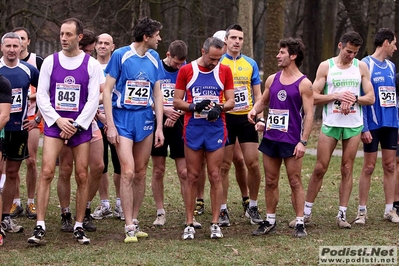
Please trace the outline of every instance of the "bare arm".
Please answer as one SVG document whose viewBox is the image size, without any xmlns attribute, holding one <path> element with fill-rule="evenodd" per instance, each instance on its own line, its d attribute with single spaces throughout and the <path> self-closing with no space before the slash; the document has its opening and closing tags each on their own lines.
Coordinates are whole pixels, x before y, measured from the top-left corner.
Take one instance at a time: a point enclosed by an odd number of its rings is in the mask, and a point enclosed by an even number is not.
<svg viewBox="0 0 399 266">
<path fill-rule="evenodd" d="M 185 101 L 184 100 L 185 90 L 175 89 L 173 103 L 174 108 L 176 108 L 176 109 L 188 112 L 190 111 L 189 108 L 190 103 L 188 103 Z"/>
<path fill-rule="evenodd" d="M 254 117 L 255 119 L 256 115 L 264 111 L 266 107 L 269 102 L 270 94 L 270 87 L 274 79 L 275 75 L 276 74 L 273 74 L 268 77 L 265 83 L 265 89 L 259 100 L 256 101 L 252 109 L 248 114 L 248 118 L 249 122 L 255 124 Z"/>
<path fill-rule="evenodd" d="M 256 85 L 253 85 L 252 88 L 253 90 L 255 103 L 262 99 L 261 85 L 259 84 Z M 263 112 L 261 112 L 259 113 L 258 114 L 259 119 L 261 116 L 263 119 L 264 115 Z"/>
<path fill-rule="evenodd" d="M 0 103 L 0 129 L 3 129 L 7 122 L 9 121 L 11 108 L 11 104 L 9 103 Z"/>
<path fill-rule="evenodd" d="M 234 95 L 234 90 L 232 89 L 228 90 L 225 90 L 224 92 L 224 96 L 226 101 L 223 104 L 223 111 L 228 111 L 234 108 L 235 104 Z"/>
<path fill-rule="evenodd" d="M 370 105 L 374 104 L 375 100 L 375 98 L 373 86 L 370 79 L 370 73 L 366 63 L 362 62 L 358 62 L 361 64 L 359 64 L 361 76 L 362 88 L 364 93 L 363 97 L 359 95 L 358 100 L 358 104 L 361 105 Z"/>
<path fill-rule="evenodd" d="M 157 125 L 157 129 L 155 133 L 154 147 L 160 147 L 162 146 L 164 142 L 163 127 L 163 96 L 162 92 L 160 88 L 160 81 L 157 81 L 154 86 L 153 94 L 154 98 L 154 104 L 156 119 Z"/>
<path fill-rule="evenodd" d="M 308 140 L 311 132 L 313 121 L 314 114 L 313 109 L 314 100 L 313 99 L 313 93 L 312 84 L 309 79 L 304 79 L 299 85 L 299 89 L 301 93 L 302 103 L 303 108 L 304 112 L 304 123 L 303 132 L 301 138 L 301 139 L 306 140 Z"/>
<path fill-rule="evenodd" d="M 116 145 L 119 141 L 118 134 L 114 124 L 112 108 L 112 102 L 111 100 L 112 90 L 117 80 L 108 74 L 107 73 L 106 79 L 105 86 L 104 84 L 103 100 L 104 110 L 106 118 L 107 130 L 107 137 L 110 143 Z"/>
</svg>

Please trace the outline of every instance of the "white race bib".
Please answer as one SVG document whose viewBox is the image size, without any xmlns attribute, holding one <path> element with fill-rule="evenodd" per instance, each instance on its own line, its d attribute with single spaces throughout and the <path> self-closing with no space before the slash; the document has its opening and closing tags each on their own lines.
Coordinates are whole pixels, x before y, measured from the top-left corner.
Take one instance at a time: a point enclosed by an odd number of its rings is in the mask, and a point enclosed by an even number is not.
<svg viewBox="0 0 399 266">
<path fill-rule="evenodd" d="M 150 82 L 148 81 L 136 80 L 127 80 L 126 83 L 124 99 L 124 104 L 129 105 L 134 105 L 147 106 L 149 102 L 150 94 Z"/>
<path fill-rule="evenodd" d="M 378 89 L 379 98 L 381 107 L 396 107 L 396 91 L 395 87 L 389 86 L 380 86 Z"/>
<path fill-rule="evenodd" d="M 22 99 L 23 95 L 22 92 L 22 88 L 13 88 L 12 91 L 12 100 L 11 113 L 21 112 L 22 110 L 22 103 L 23 105 Z"/>
<path fill-rule="evenodd" d="M 219 102 L 219 98 L 218 96 L 206 95 L 202 95 L 204 96 L 199 96 L 193 97 L 193 103 L 197 104 L 204 100 L 209 100 L 218 104 Z M 200 113 L 199 113 L 195 111 L 194 114 L 194 118 L 197 119 L 203 118 L 207 118 L 207 116 L 209 112 L 209 110 L 205 110 L 205 109 Z"/>
<path fill-rule="evenodd" d="M 163 95 L 163 102 L 164 106 L 172 106 L 173 104 L 173 100 L 174 94 L 175 84 L 171 83 L 163 83 L 161 84 L 161 88 Z"/>
<path fill-rule="evenodd" d="M 235 107 L 230 112 L 246 110 L 250 109 L 249 108 L 249 100 L 248 91 L 246 87 L 247 86 L 242 86 L 238 87 L 235 87 L 234 90 Z"/>
<path fill-rule="evenodd" d="M 64 111 L 79 112 L 80 92 L 81 87 L 80 84 L 74 84 L 56 83 L 55 105 L 55 110 L 60 111 Z"/>
<path fill-rule="evenodd" d="M 267 121 L 266 130 L 270 130 L 273 129 L 285 132 L 288 132 L 289 118 L 289 110 L 273 109 L 269 109 Z"/>
</svg>

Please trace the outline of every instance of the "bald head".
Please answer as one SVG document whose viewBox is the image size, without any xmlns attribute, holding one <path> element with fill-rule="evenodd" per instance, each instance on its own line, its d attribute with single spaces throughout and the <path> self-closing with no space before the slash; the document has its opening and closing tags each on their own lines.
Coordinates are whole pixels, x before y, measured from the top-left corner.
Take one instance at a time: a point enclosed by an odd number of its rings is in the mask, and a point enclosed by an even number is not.
<svg viewBox="0 0 399 266">
<path fill-rule="evenodd" d="M 103 33 L 98 36 L 98 40 L 95 46 L 95 47 L 97 54 L 97 58 L 100 62 L 100 63 L 104 64 L 108 63 L 109 60 L 111 56 L 111 54 L 115 47 L 114 45 L 112 36 L 106 33 Z"/>
</svg>

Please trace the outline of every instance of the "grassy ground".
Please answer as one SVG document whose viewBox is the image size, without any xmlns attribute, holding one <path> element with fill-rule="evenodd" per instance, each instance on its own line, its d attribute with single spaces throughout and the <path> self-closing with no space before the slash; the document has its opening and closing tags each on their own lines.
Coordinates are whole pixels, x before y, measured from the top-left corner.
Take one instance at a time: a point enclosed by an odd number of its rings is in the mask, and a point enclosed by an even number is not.
<svg viewBox="0 0 399 266">
<path fill-rule="evenodd" d="M 151 166 L 148 167 L 146 194 L 139 218 L 141 229 L 149 233 L 149 237 L 134 244 L 124 244 L 123 222 L 113 218 L 96 222 L 97 232 L 87 234 L 93 242 L 87 246 L 81 246 L 73 239 L 72 234 L 60 232 L 60 214 L 56 189 L 56 180 L 53 181 L 50 202 L 46 220 L 47 234 L 47 245 L 33 248 L 26 243 L 31 234 L 36 222 L 25 218 L 18 218 L 18 222 L 24 226 L 25 232 L 18 234 L 7 234 L 4 247 L 0 247 L 0 265 L 316 265 L 318 261 L 318 248 L 322 245 L 398 245 L 396 233 L 399 226 L 383 220 L 384 202 L 381 163 L 379 158 L 377 168 L 373 175 L 368 205 L 369 220 L 365 226 L 354 225 L 351 230 L 338 229 L 335 222 L 338 206 L 338 192 L 340 181 L 340 157 L 333 157 L 322 187 L 313 209 L 313 224 L 307 228 L 309 236 L 301 240 L 291 237 L 292 229 L 288 228 L 288 222 L 295 216 L 290 200 L 290 192 L 284 167 L 281 168 L 280 191 L 280 199 L 277 212 L 277 233 L 269 236 L 254 237 L 250 233 L 258 227 L 251 224 L 242 214 L 241 197 L 232 171 L 230 175 L 231 183 L 228 203 L 232 227 L 223 229 L 224 239 L 214 240 L 209 239 L 210 211 L 209 193 L 206 193 L 205 201 L 206 207 L 204 215 L 197 217 L 198 221 L 202 223 L 203 229 L 197 230 L 194 241 L 184 241 L 180 239 L 183 232 L 184 210 L 179 184 L 172 161 L 168 158 L 165 185 L 167 224 L 162 228 L 152 227 L 156 212 L 150 185 Z M 353 220 L 356 216 L 357 206 L 358 178 L 362 164 L 362 158 L 357 158 L 354 173 L 354 187 L 348 210 L 348 221 Z M 306 155 L 302 172 L 305 189 L 315 163 L 315 156 Z M 264 181 L 263 179 L 259 196 L 259 204 L 263 217 L 265 214 L 265 205 L 263 193 Z M 25 183 L 21 180 L 23 204 L 26 203 Z M 111 201 L 113 207 L 115 203 L 114 189 L 111 185 Z M 92 210 L 98 205 L 99 201 L 97 196 L 92 205 Z M 24 167 L 21 173 L 22 180 L 25 173 Z M 209 191 L 208 183 L 205 191 Z"/>
</svg>

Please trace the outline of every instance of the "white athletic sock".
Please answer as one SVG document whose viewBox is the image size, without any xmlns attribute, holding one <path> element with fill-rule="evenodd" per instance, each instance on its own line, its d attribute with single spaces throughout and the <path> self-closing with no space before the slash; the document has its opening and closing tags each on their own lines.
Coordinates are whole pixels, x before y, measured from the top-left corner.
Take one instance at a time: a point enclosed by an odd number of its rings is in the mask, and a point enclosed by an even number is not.
<svg viewBox="0 0 399 266">
<path fill-rule="evenodd" d="M 220 210 L 227 209 L 227 204 L 221 204 Z"/>
<path fill-rule="evenodd" d="M 61 213 L 70 213 L 71 212 L 69 206 L 68 207 L 62 208 L 61 209 Z"/>
<path fill-rule="evenodd" d="M 45 222 L 43 221 L 37 221 L 36 225 L 39 226 L 39 225 L 42 226 L 43 230 L 46 230 Z"/>
<path fill-rule="evenodd" d="M 86 209 L 90 209 L 91 203 L 91 201 L 88 201 L 86 207 Z"/>
<path fill-rule="evenodd" d="M 17 205 L 21 206 L 21 202 L 20 198 L 15 198 L 13 201 L 13 203 L 17 204 Z"/>
<path fill-rule="evenodd" d="M 79 222 L 75 222 L 74 229 L 75 231 L 77 227 L 79 227 L 83 228 L 83 223 Z"/>
<path fill-rule="evenodd" d="M 28 198 L 27 203 L 27 205 L 32 204 L 34 204 L 34 199 L 32 199 Z"/>
<path fill-rule="evenodd" d="M 266 221 L 267 221 L 271 224 L 273 225 L 275 223 L 276 219 L 276 215 L 275 213 L 271 214 L 267 213 L 266 217 Z"/>
<path fill-rule="evenodd" d="M 251 200 L 250 198 L 249 206 L 250 208 L 256 206 L 257 206 L 257 200 Z"/>
<path fill-rule="evenodd" d="M 121 202 L 120 198 L 117 198 L 116 201 L 116 206 L 121 206 Z"/>
<path fill-rule="evenodd" d="M 343 217 L 346 221 L 346 215 L 347 207 L 341 206 L 339 206 L 339 211 L 337 216 L 339 217 L 341 211 L 343 213 Z"/>
<path fill-rule="evenodd" d="M 361 212 L 367 212 L 367 208 L 365 204 L 364 206 L 361 205 L 358 206 L 358 211 Z"/>
<path fill-rule="evenodd" d="M 109 208 L 110 206 L 109 200 L 107 199 L 103 199 L 105 200 L 101 200 L 101 203 L 104 207 Z"/>
<path fill-rule="evenodd" d="M 385 204 L 385 214 L 389 213 L 393 208 L 393 204 Z"/>
<path fill-rule="evenodd" d="M 158 209 L 157 211 L 157 215 L 165 214 L 165 210 L 163 209 Z"/>
<path fill-rule="evenodd" d="M 313 204 L 313 203 L 305 201 L 304 212 L 304 213 L 306 216 L 310 216 L 312 210 Z"/>
</svg>

